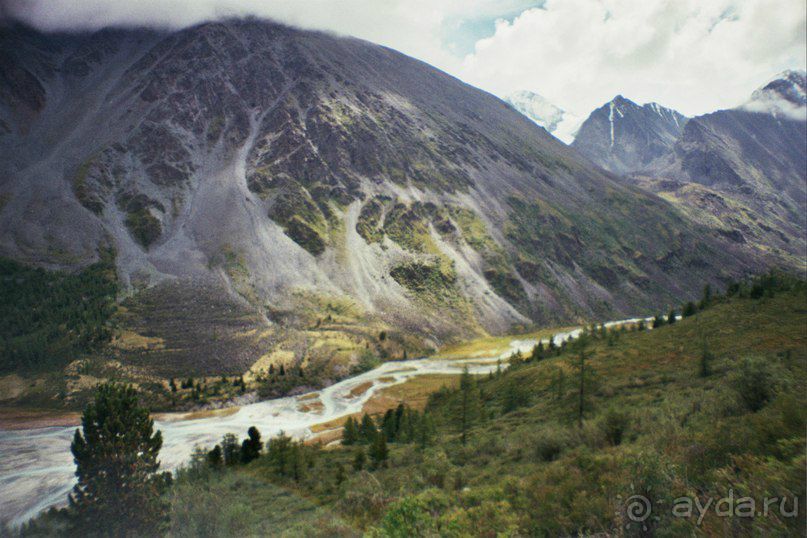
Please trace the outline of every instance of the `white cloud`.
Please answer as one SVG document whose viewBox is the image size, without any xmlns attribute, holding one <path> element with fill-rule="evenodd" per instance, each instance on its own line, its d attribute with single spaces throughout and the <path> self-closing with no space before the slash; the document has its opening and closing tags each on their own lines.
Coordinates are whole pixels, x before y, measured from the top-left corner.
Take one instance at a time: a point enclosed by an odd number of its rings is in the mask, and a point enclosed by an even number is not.
<svg viewBox="0 0 807 538">
<path fill-rule="evenodd" d="M 639 102 L 656 101 L 691 115 L 741 104 L 761 82 L 780 70 L 805 67 L 806 7 L 804 0 L 545 0 L 418 0 L 6 0 L 0 6 L 12 14 L 46 29 L 96 28 L 108 25 L 143 25 L 180 27 L 225 16 L 252 15 L 271 18 L 295 25 L 352 35 L 391 47 L 428 62 L 475 85 L 502 96 L 518 90 L 533 90 L 566 110 L 583 115 L 620 93 Z M 498 20 L 489 37 L 477 41 L 472 53 L 462 59 L 453 54 L 463 28 L 479 24 L 462 25 L 461 21 L 487 21 L 521 12 L 512 21 Z"/>
<path fill-rule="evenodd" d="M 474 52 L 466 57 L 456 74 L 472 83 L 501 95 L 517 89 L 534 90 L 565 109 L 584 114 L 619 94 L 640 102 L 656 101 L 691 115 L 738 105 L 748 99 L 751 92 L 775 72 L 805 65 L 805 2 L 800 0 L 549 0 L 543 8 L 527 10 L 511 22 L 498 22 L 494 36 L 478 41 Z"/>
</svg>

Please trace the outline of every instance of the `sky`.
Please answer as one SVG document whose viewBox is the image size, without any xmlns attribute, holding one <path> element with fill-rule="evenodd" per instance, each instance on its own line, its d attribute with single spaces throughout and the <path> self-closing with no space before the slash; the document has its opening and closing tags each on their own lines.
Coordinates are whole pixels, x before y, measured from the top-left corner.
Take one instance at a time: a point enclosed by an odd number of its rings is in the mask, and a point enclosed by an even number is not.
<svg viewBox="0 0 807 538">
<path fill-rule="evenodd" d="M 0 0 L 0 16 L 21 19 L 42 29 L 82 30 L 113 26 L 153 26 L 177 28 L 223 17 L 251 15 L 270 18 L 301 27 L 331 31 L 380 43 L 427 62 L 471 84 L 502 97 L 519 90 L 535 91 L 562 108 L 582 116 L 620 94 L 639 103 L 654 101 L 691 116 L 742 104 L 755 89 L 784 69 L 805 69 L 807 62 L 807 2 L 803 0 Z"/>
</svg>

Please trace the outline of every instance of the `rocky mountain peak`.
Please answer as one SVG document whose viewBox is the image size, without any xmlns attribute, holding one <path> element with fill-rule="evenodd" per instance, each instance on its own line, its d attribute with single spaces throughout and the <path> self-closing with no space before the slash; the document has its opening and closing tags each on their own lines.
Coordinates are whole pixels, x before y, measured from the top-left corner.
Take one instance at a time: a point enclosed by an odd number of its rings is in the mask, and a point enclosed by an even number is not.
<svg viewBox="0 0 807 538">
<path fill-rule="evenodd" d="M 615 173 L 625 173 L 645 168 L 654 160 L 670 149 L 679 135 L 688 118 L 678 112 L 654 103 L 640 105 L 620 94 L 610 101 L 594 111 L 581 126 L 572 146 L 604 168 Z"/>
</svg>

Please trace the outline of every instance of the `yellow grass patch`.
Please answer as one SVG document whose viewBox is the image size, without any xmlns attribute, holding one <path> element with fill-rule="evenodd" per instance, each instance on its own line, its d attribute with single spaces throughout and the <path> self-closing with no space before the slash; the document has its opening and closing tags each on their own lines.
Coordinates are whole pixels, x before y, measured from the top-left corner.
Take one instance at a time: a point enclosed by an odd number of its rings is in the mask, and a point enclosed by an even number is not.
<svg viewBox="0 0 807 538">
<path fill-rule="evenodd" d="M 430 395 L 444 386 L 451 388 L 458 387 L 460 376 L 449 374 L 428 375 L 417 376 L 405 382 L 384 388 L 374 394 L 363 407 L 363 412 L 374 414 L 382 413 L 403 403 L 414 409 L 420 410 L 424 409 Z"/>
<path fill-rule="evenodd" d="M 112 346 L 123 351 L 130 351 L 146 349 L 149 350 L 160 350 L 165 348 L 164 341 L 162 338 L 145 336 L 134 332 L 130 330 L 124 330 L 110 341 Z"/>
<path fill-rule="evenodd" d="M 546 339 L 561 332 L 566 332 L 576 327 L 570 326 L 564 327 L 546 328 L 519 335 L 496 336 L 484 337 L 457 344 L 448 345 L 440 350 L 433 356 L 437 358 L 452 359 L 475 358 L 498 356 L 510 350 L 510 343 L 514 340 Z"/>
<path fill-rule="evenodd" d="M 267 372 L 272 364 L 277 367 L 281 364 L 287 366 L 293 363 L 295 356 L 293 352 L 280 349 L 276 349 L 269 353 L 263 355 L 253 364 L 244 376 L 245 382 L 255 381 L 254 380 L 258 373 Z"/>
</svg>

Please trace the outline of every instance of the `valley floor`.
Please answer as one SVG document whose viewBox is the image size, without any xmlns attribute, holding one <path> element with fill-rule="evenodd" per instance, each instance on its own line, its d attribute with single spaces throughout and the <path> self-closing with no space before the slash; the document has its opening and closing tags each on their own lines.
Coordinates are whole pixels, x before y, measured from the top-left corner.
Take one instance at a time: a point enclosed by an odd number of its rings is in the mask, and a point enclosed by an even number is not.
<svg viewBox="0 0 807 538">
<path fill-rule="evenodd" d="M 179 473 L 171 494 L 171 536 L 219 535 L 426 536 L 677 535 L 804 535 L 805 420 L 807 416 L 807 289 L 803 282 L 772 279 L 762 285 L 710 300 L 705 309 L 674 324 L 647 331 L 597 330 L 560 350 L 529 360 L 515 360 L 510 368 L 451 386 L 397 385 L 391 403 L 406 397 L 407 387 L 421 400 L 424 390 L 439 389 L 428 398 L 425 407 L 436 429 L 422 443 L 389 430 L 388 457 L 379 457 L 376 445 L 301 445 L 286 453 L 272 442 L 267 454 L 248 464 L 210 468 L 203 456 Z M 722 498 L 770 504 L 768 513 L 746 517 L 738 510 L 729 516 L 714 507 Z M 30 532 L 59 526 L 58 513 L 36 519 Z M 631 502 L 647 502 L 650 511 Z"/>
</svg>

